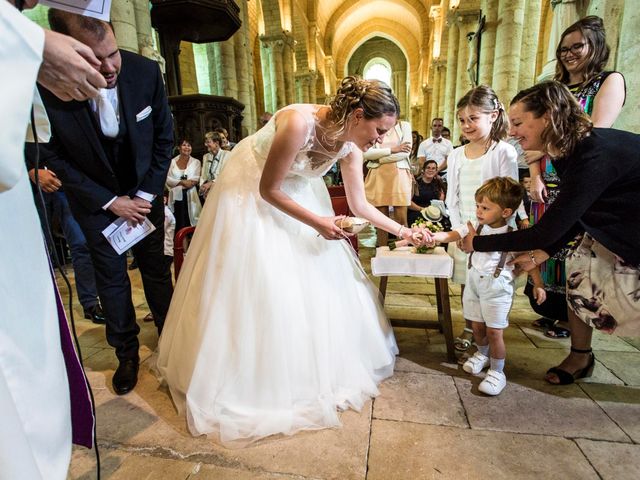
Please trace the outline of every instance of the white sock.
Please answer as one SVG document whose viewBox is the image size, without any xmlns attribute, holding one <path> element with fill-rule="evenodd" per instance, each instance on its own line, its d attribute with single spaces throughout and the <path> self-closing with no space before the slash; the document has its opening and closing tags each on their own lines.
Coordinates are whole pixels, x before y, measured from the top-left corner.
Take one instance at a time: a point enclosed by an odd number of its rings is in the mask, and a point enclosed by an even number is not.
<svg viewBox="0 0 640 480">
<path fill-rule="evenodd" d="M 479 352 L 485 356 L 489 356 L 489 348 L 490 350 L 489 344 L 485 345 L 477 345 L 477 348 Z"/>
<path fill-rule="evenodd" d="M 499 372 L 503 372 L 504 367 L 505 363 L 505 359 L 498 359 L 491 357 L 490 360 L 490 369 Z"/>
</svg>

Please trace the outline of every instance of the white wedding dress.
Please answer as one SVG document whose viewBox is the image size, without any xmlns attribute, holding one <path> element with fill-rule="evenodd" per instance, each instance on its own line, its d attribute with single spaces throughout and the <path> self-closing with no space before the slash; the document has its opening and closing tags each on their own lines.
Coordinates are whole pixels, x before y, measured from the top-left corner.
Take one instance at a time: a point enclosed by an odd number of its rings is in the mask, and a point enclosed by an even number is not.
<svg viewBox="0 0 640 480">
<path fill-rule="evenodd" d="M 272 434 L 291 434 L 303 429 L 316 429 L 339 426 L 338 410 L 349 408 L 359 410 L 369 398 L 378 394 L 377 383 L 392 375 L 397 348 L 392 331 L 379 302 L 377 291 L 365 275 L 348 242 L 324 240 L 315 230 L 280 211 L 260 198 L 258 183 L 274 136 L 276 115 L 265 127 L 236 145 L 205 204 L 174 293 L 158 349 L 158 372 L 167 384 L 180 414 L 185 414 L 191 434 L 214 434 L 223 444 L 239 446 Z M 293 105 L 308 121 L 308 139 L 281 187 L 295 202 L 322 216 L 334 215 L 322 176 L 335 162 L 356 147 L 347 142 L 338 154 L 329 154 L 316 142 L 316 105 Z"/>
</svg>

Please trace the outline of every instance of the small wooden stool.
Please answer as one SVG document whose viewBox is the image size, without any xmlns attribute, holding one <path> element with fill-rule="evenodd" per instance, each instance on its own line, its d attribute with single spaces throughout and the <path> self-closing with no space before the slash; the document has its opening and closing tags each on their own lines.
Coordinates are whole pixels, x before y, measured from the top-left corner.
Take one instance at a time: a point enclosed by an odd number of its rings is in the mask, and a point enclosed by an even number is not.
<svg viewBox="0 0 640 480">
<path fill-rule="evenodd" d="M 443 247 L 437 247 L 432 254 L 413 254 L 410 248 L 401 248 L 391 251 L 386 247 L 379 247 L 376 251 L 376 256 L 371 259 L 371 267 L 373 275 L 381 277 L 379 289 L 384 302 L 386 295 L 388 276 L 407 276 L 430 277 L 435 279 L 438 321 L 425 320 L 390 319 L 392 326 L 409 328 L 436 329 L 444 334 L 448 361 L 456 362 L 448 287 L 448 280 L 453 274 L 453 260 L 446 252 Z"/>
</svg>

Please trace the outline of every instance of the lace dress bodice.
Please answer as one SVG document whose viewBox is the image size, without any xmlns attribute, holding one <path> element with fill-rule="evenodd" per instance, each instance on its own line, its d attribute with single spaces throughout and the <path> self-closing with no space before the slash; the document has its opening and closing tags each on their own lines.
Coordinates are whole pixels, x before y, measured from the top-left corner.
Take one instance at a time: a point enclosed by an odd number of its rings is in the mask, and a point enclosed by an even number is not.
<svg viewBox="0 0 640 480">
<path fill-rule="evenodd" d="M 253 149 L 259 166 L 263 168 L 275 135 L 275 121 L 279 113 L 285 110 L 294 110 L 302 114 L 308 124 L 307 139 L 291 167 L 288 175 L 311 178 L 324 176 L 336 162 L 350 153 L 355 146 L 351 143 L 346 141 L 337 152 L 327 151 L 318 139 L 319 130 L 317 112 L 321 105 L 295 104 L 286 107 L 277 112 L 268 123 L 253 136 Z"/>
</svg>

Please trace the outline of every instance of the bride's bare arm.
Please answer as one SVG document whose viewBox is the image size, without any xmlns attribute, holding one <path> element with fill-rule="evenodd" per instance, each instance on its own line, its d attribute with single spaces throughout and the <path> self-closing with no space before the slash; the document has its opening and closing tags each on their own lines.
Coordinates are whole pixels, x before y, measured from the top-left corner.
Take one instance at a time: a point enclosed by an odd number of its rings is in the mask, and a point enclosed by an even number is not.
<svg viewBox="0 0 640 480">
<path fill-rule="evenodd" d="M 365 191 L 362 171 L 363 155 L 360 150 L 355 149 L 346 157 L 341 162 L 340 167 L 349 206 L 352 212 L 357 216 L 367 219 L 375 226 L 395 235 L 399 232 L 401 225 L 383 214 L 376 208 L 367 201 Z M 402 239 L 411 240 L 412 233 L 410 228 L 404 228 L 402 234 Z"/>
<path fill-rule="evenodd" d="M 342 230 L 334 223 L 335 217 L 321 217 L 303 207 L 281 190 L 282 183 L 289 171 L 296 157 L 306 140 L 308 127 L 304 118 L 297 112 L 290 109 L 279 113 L 275 119 L 276 127 L 276 133 L 270 150 L 268 154 L 260 182 L 260 193 L 263 199 L 285 213 L 317 230 L 324 238 L 331 239 L 343 238 Z"/>
</svg>

